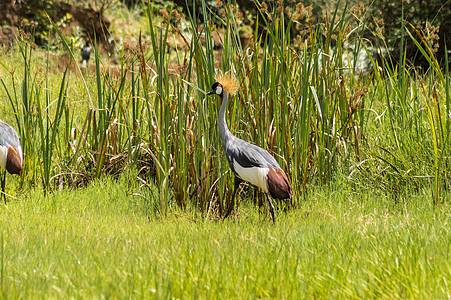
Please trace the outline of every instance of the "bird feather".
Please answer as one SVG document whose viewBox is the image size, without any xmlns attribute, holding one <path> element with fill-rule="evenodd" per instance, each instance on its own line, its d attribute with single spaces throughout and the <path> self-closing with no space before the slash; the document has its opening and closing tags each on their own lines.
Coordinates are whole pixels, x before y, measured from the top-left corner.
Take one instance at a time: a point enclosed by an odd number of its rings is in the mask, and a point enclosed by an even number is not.
<svg viewBox="0 0 451 300">
<path fill-rule="evenodd" d="M 228 94 L 233 95 L 238 91 L 240 85 L 239 84 L 238 80 L 228 73 L 224 74 L 221 74 L 215 77 L 215 80 L 221 84 L 223 89 L 228 93 Z"/>
</svg>

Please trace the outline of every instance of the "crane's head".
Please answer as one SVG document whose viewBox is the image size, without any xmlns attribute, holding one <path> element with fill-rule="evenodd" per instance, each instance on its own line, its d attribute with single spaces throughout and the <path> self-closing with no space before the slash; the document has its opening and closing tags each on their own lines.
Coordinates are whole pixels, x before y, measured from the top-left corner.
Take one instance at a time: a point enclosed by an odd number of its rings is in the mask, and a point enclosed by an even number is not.
<svg viewBox="0 0 451 300">
<path fill-rule="evenodd" d="M 212 86 L 212 90 L 206 94 L 209 95 L 214 95 L 214 94 L 218 95 L 222 97 L 223 93 L 223 87 L 219 82 L 215 82 Z"/>
</svg>

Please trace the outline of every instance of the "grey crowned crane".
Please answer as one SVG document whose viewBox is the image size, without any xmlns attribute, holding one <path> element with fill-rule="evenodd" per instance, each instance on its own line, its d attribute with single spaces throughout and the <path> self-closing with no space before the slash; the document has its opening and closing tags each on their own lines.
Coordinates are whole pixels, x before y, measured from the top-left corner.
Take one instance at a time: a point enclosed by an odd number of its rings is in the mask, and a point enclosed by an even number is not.
<svg viewBox="0 0 451 300">
<path fill-rule="evenodd" d="M 17 133 L 12 126 L 1 120 L 0 121 L 0 166 L 4 169 L 1 178 L 1 186 L 5 203 L 6 204 L 5 184 L 6 182 L 6 170 L 11 174 L 21 174 L 22 170 L 23 155 L 20 143 L 20 140 Z"/>
<path fill-rule="evenodd" d="M 260 188 L 266 195 L 269 205 L 269 210 L 271 214 L 273 222 L 275 222 L 274 207 L 268 193 L 274 198 L 283 200 L 287 199 L 291 201 L 292 195 L 292 188 L 286 175 L 277 162 L 274 157 L 265 150 L 255 145 L 238 138 L 231 133 L 228 128 L 225 117 L 225 113 L 229 96 L 235 94 L 239 87 L 238 82 L 229 75 L 224 75 L 214 79 L 217 81 L 212 86 L 212 90 L 206 95 L 219 95 L 221 100 L 221 105 L 218 118 L 219 133 L 228 163 L 235 176 L 234 183 L 234 189 L 231 202 L 228 208 L 224 218 L 228 217 L 234 207 L 235 196 L 241 182 L 248 182 Z"/>
</svg>

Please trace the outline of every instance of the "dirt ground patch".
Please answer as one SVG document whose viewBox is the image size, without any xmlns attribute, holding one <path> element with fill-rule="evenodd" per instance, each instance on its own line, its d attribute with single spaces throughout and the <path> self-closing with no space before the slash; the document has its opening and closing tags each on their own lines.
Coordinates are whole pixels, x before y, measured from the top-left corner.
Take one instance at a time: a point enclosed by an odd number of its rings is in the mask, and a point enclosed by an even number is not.
<svg viewBox="0 0 451 300">
<path fill-rule="evenodd" d="M 26 1 L 3 0 L 0 4 L 0 22 L 7 25 L 2 27 L 0 35 L 0 43 L 5 44 L 9 44 L 20 31 L 19 29 L 27 30 L 25 24 L 29 24 L 35 20 L 45 18 L 46 14 L 56 23 L 65 16 L 70 15 L 70 22 L 67 27 L 70 28 L 77 26 L 81 27 L 88 40 L 95 38 L 105 46 L 108 44 L 110 22 L 98 12 L 92 9 L 69 4 L 57 1 L 50 9 L 37 5 L 32 6 L 30 1 Z"/>
</svg>

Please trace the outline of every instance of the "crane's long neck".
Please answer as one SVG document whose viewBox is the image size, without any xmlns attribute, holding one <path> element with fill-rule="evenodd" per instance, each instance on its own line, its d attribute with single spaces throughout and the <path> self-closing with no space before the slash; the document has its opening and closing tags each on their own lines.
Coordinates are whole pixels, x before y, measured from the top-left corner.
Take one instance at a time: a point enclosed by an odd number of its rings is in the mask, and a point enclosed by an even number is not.
<svg viewBox="0 0 451 300">
<path fill-rule="evenodd" d="M 233 136 L 229 130 L 226 122 L 225 115 L 228 100 L 229 96 L 227 92 L 223 91 L 222 103 L 220 108 L 218 120 L 219 134 L 220 137 L 224 148 L 225 148 L 226 142 Z"/>
</svg>

